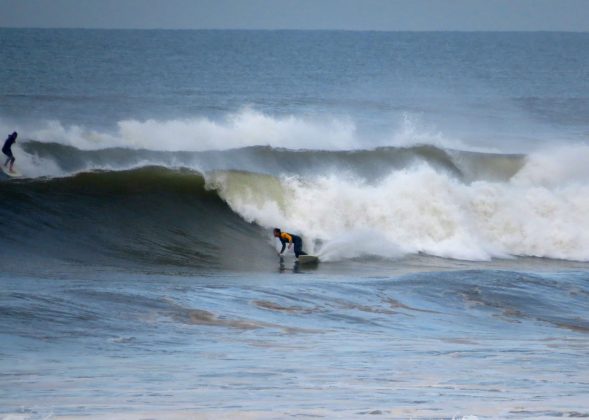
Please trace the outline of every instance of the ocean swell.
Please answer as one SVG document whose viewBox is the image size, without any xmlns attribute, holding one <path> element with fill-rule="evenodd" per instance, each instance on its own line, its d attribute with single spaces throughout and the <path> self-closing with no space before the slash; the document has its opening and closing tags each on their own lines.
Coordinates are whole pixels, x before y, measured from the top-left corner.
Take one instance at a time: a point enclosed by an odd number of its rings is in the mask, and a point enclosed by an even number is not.
<svg viewBox="0 0 589 420">
<path fill-rule="evenodd" d="M 5 204 L 0 211 L 1 220 L 10 220 L 11 230 L 1 241 L 44 255 L 58 255 L 73 261 L 93 261 L 101 259 L 113 264 L 124 262 L 187 267 L 225 267 L 232 264 L 255 265 L 254 261 L 273 256 L 269 229 L 276 226 L 303 235 L 307 250 L 327 261 L 369 257 L 395 259 L 405 255 L 422 254 L 465 260 L 483 260 L 524 256 L 589 261 L 589 232 L 583 228 L 589 209 L 589 177 L 585 164 L 589 148 L 580 146 L 524 156 L 487 154 L 446 150 L 430 146 L 347 151 L 290 150 L 261 147 L 209 152 L 167 152 L 119 148 L 85 151 L 70 146 L 32 142 L 22 144 L 23 151 L 41 162 L 51 162 L 63 175 L 0 181 L 0 193 Z"/>
</svg>

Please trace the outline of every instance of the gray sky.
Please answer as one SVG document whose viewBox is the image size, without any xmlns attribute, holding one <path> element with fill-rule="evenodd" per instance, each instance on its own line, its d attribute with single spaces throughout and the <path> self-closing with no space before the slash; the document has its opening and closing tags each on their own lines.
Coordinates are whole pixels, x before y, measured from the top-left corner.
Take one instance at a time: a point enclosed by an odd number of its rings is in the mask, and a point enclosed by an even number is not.
<svg viewBox="0 0 589 420">
<path fill-rule="evenodd" d="M 589 0 L 0 0 L 0 27 L 130 28 L 211 29 L 332 29 L 365 30 L 516 30 L 589 31 Z"/>
</svg>

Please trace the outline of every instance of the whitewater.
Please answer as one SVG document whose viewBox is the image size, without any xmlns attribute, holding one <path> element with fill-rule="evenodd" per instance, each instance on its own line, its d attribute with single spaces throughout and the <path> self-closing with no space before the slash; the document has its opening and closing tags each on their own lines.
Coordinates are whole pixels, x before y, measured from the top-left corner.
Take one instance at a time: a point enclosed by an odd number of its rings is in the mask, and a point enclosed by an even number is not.
<svg viewBox="0 0 589 420">
<path fill-rule="evenodd" d="M 99 31 L 0 29 L 2 53 L 14 58 L 0 69 L 0 133 L 20 132 L 13 150 L 22 179 L 0 178 L 0 285 L 0 355 L 0 418 L 284 418 L 303 415 L 331 418 L 558 418 L 588 416 L 589 248 L 589 143 L 588 34 L 542 33 L 399 33 L 284 31 Z M 321 258 L 318 266 L 299 265 L 290 251 L 280 260 L 271 232 L 274 227 L 302 236 L 306 251 Z"/>
<path fill-rule="evenodd" d="M 545 148 L 526 154 L 507 154 L 458 150 L 421 142 L 425 134 L 413 145 L 359 149 L 361 140 L 352 141 L 354 129 L 349 128 L 343 135 L 319 124 L 291 118 L 286 121 L 246 110 L 237 125 L 219 126 L 208 121 L 215 129 L 213 133 L 201 129 L 202 121 L 191 127 L 191 132 L 207 137 L 217 148 L 169 128 L 179 122 L 146 122 L 148 134 L 132 136 L 122 129 L 118 138 L 94 132 L 82 134 L 78 128 L 58 129 L 48 134 L 53 125 L 34 134 L 51 142 L 25 141 L 20 148 L 20 169 L 31 178 L 43 180 L 72 177 L 85 172 L 111 172 L 135 170 L 151 166 L 192 171 L 206 180 L 206 188 L 214 190 L 243 219 L 268 229 L 280 225 L 301 233 L 311 245 L 311 250 L 329 261 L 364 256 L 391 258 L 418 253 L 449 258 L 472 260 L 525 256 L 584 261 L 589 260 L 589 232 L 579 229 L 589 211 L 588 188 L 589 171 L 585 164 L 589 156 L 589 147 L 582 144 Z M 308 142 L 317 142 L 321 132 L 329 133 L 348 149 L 329 149 L 329 140 L 322 150 L 308 149 Z M 252 135 L 248 127 L 257 125 L 260 120 L 265 137 Z M 263 143 L 264 138 L 271 144 L 255 146 L 256 141 Z M 300 136 L 305 140 L 300 144 L 292 143 Z M 163 131 L 172 139 L 164 141 Z M 236 139 L 244 139 L 236 149 Z"/>
</svg>

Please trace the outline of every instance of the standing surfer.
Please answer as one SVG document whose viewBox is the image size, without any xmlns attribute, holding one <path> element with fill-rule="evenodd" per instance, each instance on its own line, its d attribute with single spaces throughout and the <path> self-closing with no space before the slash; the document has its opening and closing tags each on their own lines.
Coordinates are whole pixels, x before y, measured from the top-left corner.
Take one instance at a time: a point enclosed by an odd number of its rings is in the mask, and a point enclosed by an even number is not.
<svg viewBox="0 0 589 420">
<path fill-rule="evenodd" d="M 11 150 L 12 145 L 15 143 L 17 136 L 17 132 L 14 132 L 8 136 L 3 146 L 2 151 L 8 158 L 4 164 L 5 168 L 9 164 L 10 164 L 9 168 L 9 172 L 14 172 L 13 167 L 15 160 L 14 156 Z"/>
<path fill-rule="evenodd" d="M 302 251 L 302 238 L 296 235 L 283 232 L 278 228 L 274 228 L 273 233 L 274 237 L 278 238 L 282 244 L 282 248 L 279 254 L 280 256 L 284 251 L 288 241 L 288 249 L 290 249 L 294 243 L 294 252 L 297 259 L 301 255 L 306 255 L 308 254 Z"/>
</svg>

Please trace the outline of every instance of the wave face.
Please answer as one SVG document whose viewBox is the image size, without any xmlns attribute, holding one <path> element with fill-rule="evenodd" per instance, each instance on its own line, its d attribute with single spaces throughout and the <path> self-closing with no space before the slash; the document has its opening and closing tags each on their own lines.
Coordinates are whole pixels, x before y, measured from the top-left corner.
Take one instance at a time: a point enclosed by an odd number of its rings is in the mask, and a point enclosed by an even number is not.
<svg viewBox="0 0 589 420">
<path fill-rule="evenodd" d="M 216 193 L 206 190 L 204 179 L 201 174 L 186 170 L 174 171 L 156 167 L 146 167 L 129 171 L 81 173 L 70 177 L 21 182 L 2 182 L 0 189 L 4 201 L 11 204 L 0 209 L 0 218 L 11 223 L 3 239 L 3 248 L 19 255 L 33 255 L 70 262 L 114 267 L 122 265 L 139 270 L 143 267 L 210 268 L 246 268 L 269 253 L 269 247 L 258 227 L 245 222 L 229 209 Z"/>
<path fill-rule="evenodd" d="M 430 146 L 342 151 L 289 150 L 262 146 L 220 151 L 168 152 L 119 148 L 84 150 L 60 144 L 29 141 L 20 145 L 25 162 L 34 162 L 40 177 L 0 183 L 3 201 L 11 204 L 0 209 L 2 220 L 10 221 L 11 231 L 2 241 L 37 253 L 78 261 L 99 261 L 115 265 L 125 262 L 186 267 L 235 267 L 273 256 L 269 229 L 275 226 L 303 235 L 307 250 L 321 256 L 324 261 L 371 257 L 388 259 L 417 254 L 467 260 L 488 260 L 495 257 L 527 256 L 589 261 L 589 232 L 582 228 L 589 213 L 589 171 L 584 163 L 589 157 L 589 148 L 577 145 L 524 156 L 457 151 Z"/>
</svg>

